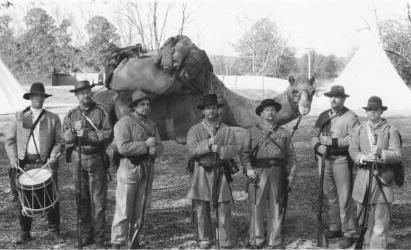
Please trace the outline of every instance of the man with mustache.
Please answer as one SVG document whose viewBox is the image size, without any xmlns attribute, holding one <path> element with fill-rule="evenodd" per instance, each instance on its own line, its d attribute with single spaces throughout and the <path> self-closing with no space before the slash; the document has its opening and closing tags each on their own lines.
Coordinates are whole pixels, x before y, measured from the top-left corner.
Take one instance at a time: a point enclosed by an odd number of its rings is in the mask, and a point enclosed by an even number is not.
<svg viewBox="0 0 411 250">
<path fill-rule="evenodd" d="M 355 113 L 344 106 L 345 100 L 350 96 L 346 94 L 343 86 L 338 85 L 334 85 L 328 93 L 327 91 L 324 95 L 330 98 L 331 109 L 324 111 L 317 120 L 312 131 L 312 144 L 314 148 L 315 156 L 318 161 L 319 168 L 321 168 L 321 157 L 325 156 L 324 181 L 324 194 L 328 203 L 329 223 L 329 228 L 326 232 L 326 238 L 338 238 L 343 236 L 338 245 L 339 248 L 347 248 L 351 246 L 353 242 L 353 235 L 355 231 L 352 207 L 351 191 L 352 187 L 352 166 L 348 153 L 348 149 L 353 132 L 359 123 L 358 117 Z"/>
<path fill-rule="evenodd" d="M 58 115 L 49 111 L 44 109 L 43 106 L 45 99 L 51 96 L 45 92 L 44 84 L 39 82 L 31 85 L 30 92 L 24 94 L 23 98 L 31 101 L 31 105 L 22 111 L 16 113 L 16 118 L 12 125 L 8 127 L 10 130 L 5 137 L 5 148 L 10 162 L 11 168 L 17 171 L 18 167 L 26 171 L 35 168 L 40 168 L 44 163 L 48 162 L 52 172 L 53 180 L 57 185 L 58 161 L 58 155 L 62 153 L 64 142 L 61 137 L 61 123 Z M 18 215 L 21 229 L 21 233 L 14 243 L 18 244 L 22 244 L 32 239 L 30 232 L 33 219 L 22 212 L 22 205 L 18 201 Z M 55 206 L 50 209 L 47 214 L 47 218 L 49 226 L 49 231 L 54 240 L 61 243 L 63 240 L 60 235 L 60 222 L 59 203 L 57 202 Z"/>
<path fill-rule="evenodd" d="M 285 213 L 284 206 L 286 201 L 287 193 L 292 186 L 296 175 L 296 155 L 288 131 L 274 122 L 275 117 L 281 108 L 281 104 L 272 99 L 264 99 L 256 109 L 256 114 L 261 117 L 261 121 L 256 125 L 249 129 L 248 148 L 248 158 L 251 160 L 242 159 L 246 169 L 246 173 L 249 180 L 248 193 L 251 215 L 249 234 L 249 246 L 253 246 L 260 249 L 267 245 L 272 248 L 279 248 L 283 242 L 282 231 Z M 265 239 L 264 228 L 264 218 L 265 210 L 267 210 L 267 236 Z"/>
<path fill-rule="evenodd" d="M 217 222 L 218 222 L 215 234 L 216 240 L 215 239 L 216 249 L 219 246 L 226 248 L 232 247 L 234 243 L 232 233 L 233 232 L 231 214 L 231 207 L 230 203 L 232 199 L 231 189 L 229 183 L 232 179 L 226 164 L 228 160 L 232 159 L 238 152 L 233 131 L 227 125 L 222 123 L 218 111 L 224 104 L 218 102 L 218 98 L 214 93 L 203 96 L 201 103 L 196 107 L 201 110 L 204 117 L 202 121 L 194 125 L 189 131 L 187 135 L 187 144 L 189 155 L 195 159 L 194 170 L 192 176 L 191 186 L 188 193 L 188 199 L 192 200 L 196 211 L 199 245 L 201 249 L 206 249 L 211 247 L 213 242 L 213 231 L 210 210 L 212 204 L 218 215 Z"/>
<path fill-rule="evenodd" d="M 72 149 L 72 155 L 67 155 L 67 159 L 73 161 L 73 171 L 76 182 L 79 173 L 77 172 L 81 157 L 81 205 L 81 226 L 83 235 L 82 244 L 84 246 L 96 243 L 97 248 L 104 248 L 106 198 L 107 194 L 107 172 L 109 165 L 105 154 L 105 150 L 112 137 L 112 127 L 109 120 L 109 116 L 106 110 L 103 106 L 96 103 L 91 99 L 92 94 L 91 89 L 95 85 L 90 85 L 89 81 L 80 81 L 75 83 L 75 88 L 69 91 L 75 94 L 79 102 L 78 106 L 69 111 L 64 119 L 63 130 L 63 134 L 67 147 Z"/>
</svg>

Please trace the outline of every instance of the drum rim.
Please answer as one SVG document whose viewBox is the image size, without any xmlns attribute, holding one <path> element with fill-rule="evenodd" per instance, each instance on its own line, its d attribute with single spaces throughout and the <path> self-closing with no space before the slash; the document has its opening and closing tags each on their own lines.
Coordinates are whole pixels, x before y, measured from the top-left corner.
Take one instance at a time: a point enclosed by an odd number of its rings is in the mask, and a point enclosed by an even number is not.
<svg viewBox="0 0 411 250">
<path fill-rule="evenodd" d="M 25 185 L 20 183 L 20 176 L 23 176 L 21 175 L 20 175 L 17 177 L 16 184 L 17 187 L 22 189 L 25 190 L 30 190 L 43 188 L 47 186 L 52 182 L 53 182 L 53 173 L 50 171 L 46 169 L 44 169 L 51 173 L 50 177 L 43 182 L 38 184 L 32 185 Z"/>
</svg>

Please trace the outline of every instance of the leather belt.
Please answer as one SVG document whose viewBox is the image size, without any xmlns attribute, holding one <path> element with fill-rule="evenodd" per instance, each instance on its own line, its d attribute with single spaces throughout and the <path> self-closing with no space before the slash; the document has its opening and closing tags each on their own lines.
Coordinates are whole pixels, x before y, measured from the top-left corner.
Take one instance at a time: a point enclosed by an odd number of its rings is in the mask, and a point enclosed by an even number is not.
<svg viewBox="0 0 411 250">
<path fill-rule="evenodd" d="M 97 154 L 103 152 L 103 149 L 99 148 L 88 148 L 90 149 L 83 147 L 82 146 L 81 153 L 87 155 Z M 79 151 L 79 148 L 77 147 L 76 146 L 75 150 L 78 154 Z"/>
<path fill-rule="evenodd" d="M 262 168 L 279 167 L 283 167 L 286 165 L 286 161 L 285 159 L 273 158 L 266 158 L 264 159 L 257 159 L 256 162 L 255 168 Z"/>
<path fill-rule="evenodd" d="M 26 154 L 24 159 L 24 163 L 27 164 L 35 164 L 42 163 L 42 162 L 41 158 L 39 154 Z"/>
</svg>

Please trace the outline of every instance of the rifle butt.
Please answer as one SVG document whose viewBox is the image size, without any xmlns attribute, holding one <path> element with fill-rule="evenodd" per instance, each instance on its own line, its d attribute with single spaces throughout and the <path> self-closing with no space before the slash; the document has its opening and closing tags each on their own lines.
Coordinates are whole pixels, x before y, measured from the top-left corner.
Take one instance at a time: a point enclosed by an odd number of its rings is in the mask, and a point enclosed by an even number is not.
<svg viewBox="0 0 411 250">
<path fill-rule="evenodd" d="M 367 230 L 368 229 L 362 229 L 360 233 L 359 237 L 356 242 L 355 245 L 354 249 L 363 249 L 363 245 L 365 234 Z"/>
<path fill-rule="evenodd" d="M 139 237 L 143 228 L 144 224 L 146 209 L 147 198 L 149 190 L 149 183 L 148 185 L 149 179 L 149 168 L 152 168 L 154 164 L 154 158 L 150 156 L 149 157 L 147 166 L 141 166 L 143 167 L 143 171 L 145 178 L 146 178 L 144 195 L 142 201 L 143 201 L 141 214 L 141 218 L 137 228 L 135 230 L 132 237 L 129 242 L 129 249 L 135 249 L 140 247 Z"/>
<path fill-rule="evenodd" d="M 82 145 L 81 138 L 79 138 L 79 144 L 78 142 L 79 149 L 78 156 L 79 158 L 79 162 L 77 168 L 77 173 L 76 190 L 77 220 L 77 245 L 78 249 L 82 249 L 82 241 L 81 222 L 81 205 L 80 207 L 81 201 L 81 174 L 82 168 L 81 153 Z"/>
<path fill-rule="evenodd" d="M 322 226 L 320 227 L 319 228 L 317 234 L 317 247 L 326 248 L 328 248 L 328 241 L 325 235 L 324 231 L 325 231 L 323 226 Z"/>
</svg>

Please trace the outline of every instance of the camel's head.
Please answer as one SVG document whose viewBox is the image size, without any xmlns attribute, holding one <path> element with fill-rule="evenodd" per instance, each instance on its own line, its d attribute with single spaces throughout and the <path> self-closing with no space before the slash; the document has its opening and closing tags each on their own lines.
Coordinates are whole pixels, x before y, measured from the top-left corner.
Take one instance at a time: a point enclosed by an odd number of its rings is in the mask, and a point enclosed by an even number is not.
<svg viewBox="0 0 411 250">
<path fill-rule="evenodd" d="M 315 92 L 314 84 L 315 80 L 314 75 L 306 81 L 296 81 L 294 77 L 290 76 L 288 80 L 290 85 L 288 89 L 287 96 L 295 111 L 299 115 L 307 115 L 310 111 L 311 107 L 311 103 Z"/>
</svg>

